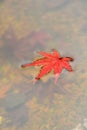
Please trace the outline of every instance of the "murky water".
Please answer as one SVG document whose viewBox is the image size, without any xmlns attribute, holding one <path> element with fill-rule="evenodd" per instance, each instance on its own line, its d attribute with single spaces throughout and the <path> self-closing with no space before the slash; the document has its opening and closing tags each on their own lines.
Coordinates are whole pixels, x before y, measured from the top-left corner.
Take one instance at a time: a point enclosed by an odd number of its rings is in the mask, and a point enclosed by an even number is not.
<svg viewBox="0 0 87 130">
<path fill-rule="evenodd" d="M 87 64 L 87 30 L 87 1 L 85 0 L 38 0 L 27 0 L 23 1 L 13 0 L 5 0 L 0 2 L 0 130 L 85 130 L 87 127 Z M 63 70 L 58 80 L 57 84 L 54 83 L 54 77 L 53 73 L 49 73 L 49 74 L 45 76 L 34 85 L 32 81 L 39 72 L 40 68 L 38 67 L 30 67 L 23 70 L 20 66 L 25 63 L 30 62 L 39 57 L 37 53 L 38 51 L 42 51 L 51 52 L 53 48 L 57 49 L 60 52 L 61 56 L 66 56 L 74 58 L 74 62 L 70 63 L 74 71 L 70 72 Z"/>
</svg>

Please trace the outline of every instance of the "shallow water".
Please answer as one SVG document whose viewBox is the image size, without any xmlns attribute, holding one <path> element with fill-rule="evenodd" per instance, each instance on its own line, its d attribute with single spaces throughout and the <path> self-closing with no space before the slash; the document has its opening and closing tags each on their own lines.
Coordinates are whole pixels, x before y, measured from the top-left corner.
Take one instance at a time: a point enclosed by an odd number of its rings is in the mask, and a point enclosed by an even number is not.
<svg viewBox="0 0 87 130">
<path fill-rule="evenodd" d="M 13 0 L 4 1 L 0 1 L 0 48 L 0 110 L 0 130 L 85 130 L 87 127 L 87 73 L 87 47 L 86 43 L 87 39 L 87 4 L 86 0 L 81 1 L 81 0 L 27 0 L 23 1 Z M 74 62 L 70 63 L 74 71 L 72 72 L 68 72 L 65 70 L 63 70 L 58 80 L 57 84 L 54 84 L 54 79 L 53 72 L 45 76 L 34 85 L 33 86 L 32 79 L 37 75 L 39 71 L 39 67 L 30 67 L 26 69 L 22 69 L 20 66 L 25 63 L 33 61 L 34 58 L 38 58 L 40 56 L 36 53 L 39 51 L 50 51 L 54 48 L 58 50 L 62 56 L 66 56 L 74 58 Z"/>
</svg>

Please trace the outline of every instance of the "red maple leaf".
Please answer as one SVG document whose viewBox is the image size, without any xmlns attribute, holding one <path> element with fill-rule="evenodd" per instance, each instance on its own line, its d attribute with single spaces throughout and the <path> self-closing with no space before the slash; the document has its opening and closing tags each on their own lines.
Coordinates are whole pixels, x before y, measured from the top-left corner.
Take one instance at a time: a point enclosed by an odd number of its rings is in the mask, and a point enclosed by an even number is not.
<svg viewBox="0 0 87 130">
<path fill-rule="evenodd" d="M 54 49 L 53 48 L 53 52 L 52 53 L 44 52 L 37 52 L 44 57 L 41 58 L 36 60 L 31 63 L 29 63 L 21 65 L 22 69 L 23 68 L 30 66 L 41 66 L 40 72 L 36 77 L 34 81 L 34 83 L 42 77 L 47 74 L 53 70 L 54 71 L 55 79 L 55 83 L 56 83 L 59 76 L 63 69 L 67 69 L 68 71 L 72 71 L 72 68 L 70 64 L 69 65 L 69 61 L 73 61 L 73 58 L 69 57 L 61 57 L 58 51 Z"/>
</svg>

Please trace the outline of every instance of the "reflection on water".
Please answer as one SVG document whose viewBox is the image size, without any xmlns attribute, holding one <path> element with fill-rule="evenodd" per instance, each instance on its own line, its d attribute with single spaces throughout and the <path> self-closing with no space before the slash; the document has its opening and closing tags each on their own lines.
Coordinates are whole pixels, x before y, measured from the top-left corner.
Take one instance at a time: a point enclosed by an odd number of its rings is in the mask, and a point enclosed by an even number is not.
<svg viewBox="0 0 87 130">
<path fill-rule="evenodd" d="M 83 119 L 82 123 L 80 123 L 72 130 L 86 130 L 87 128 L 87 118 Z"/>
<path fill-rule="evenodd" d="M 87 76 L 87 48 L 86 44 L 87 38 L 87 23 L 86 14 L 87 10 L 86 5 L 86 1 L 80 1 L 58 0 L 27 0 L 23 1 L 13 0 L 5 0 L 0 2 L 1 19 L 0 24 L 0 86 L 0 130 L 62 130 L 83 130 L 87 128 L 86 122 L 87 112 Z M 21 69 L 21 64 L 26 63 L 31 61 L 35 58 L 40 56 L 36 52 L 39 50 L 50 51 L 54 48 L 56 49 L 64 56 L 69 56 L 74 58 L 75 60 L 72 64 L 74 71 L 73 73 L 69 73 L 64 70 L 61 75 L 56 85 L 54 83 L 54 77 L 52 72 L 45 76 L 34 85 L 33 86 L 32 79 L 38 74 L 39 68 L 30 67 L 25 69 Z"/>
</svg>

